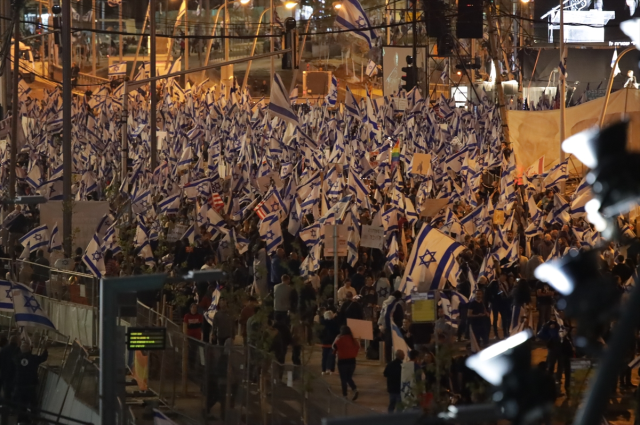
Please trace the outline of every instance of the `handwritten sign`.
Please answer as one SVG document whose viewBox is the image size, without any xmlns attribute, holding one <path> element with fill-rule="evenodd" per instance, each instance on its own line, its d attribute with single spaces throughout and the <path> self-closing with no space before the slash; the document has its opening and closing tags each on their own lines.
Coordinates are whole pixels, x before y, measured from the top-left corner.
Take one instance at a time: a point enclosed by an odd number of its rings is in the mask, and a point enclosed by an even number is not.
<svg viewBox="0 0 640 425">
<path fill-rule="evenodd" d="M 363 247 L 378 249 L 382 250 L 384 242 L 384 227 L 375 226 L 367 225 L 363 225 L 362 228 L 360 245 Z"/>
</svg>

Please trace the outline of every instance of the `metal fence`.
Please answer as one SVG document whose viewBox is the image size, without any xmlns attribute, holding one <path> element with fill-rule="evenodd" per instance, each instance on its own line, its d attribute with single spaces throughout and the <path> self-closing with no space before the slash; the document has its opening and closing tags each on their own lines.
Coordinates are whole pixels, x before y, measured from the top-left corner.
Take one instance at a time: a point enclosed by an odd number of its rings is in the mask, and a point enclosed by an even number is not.
<svg viewBox="0 0 640 425">
<path fill-rule="evenodd" d="M 252 347 L 233 345 L 217 346 L 187 337 L 183 332 L 181 326 L 139 303 L 136 326 L 166 326 L 168 346 L 166 350 L 149 352 L 148 361 L 148 387 L 173 410 L 196 423 L 203 424 L 211 423 L 213 417 L 221 418 L 225 424 L 232 425 L 244 423 L 278 425 L 291 424 L 320 425 L 322 418 L 371 415 L 377 413 L 333 393 L 329 385 L 307 367 L 275 362 L 271 354 Z"/>
<path fill-rule="evenodd" d="M 98 329 L 99 280 L 93 276 L 53 267 L 48 267 L 24 260 L 4 260 L 2 266 L 4 271 L 10 273 L 11 279 L 31 287 L 36 291 L 38 301 L 54 324 L 61 335 L 56 335 L 54 339 L 66 343 L 70 337 L 72 341 L 77 339 L 85 346 L 94 347 L 98 345 L 99 327 Z"/>
</svg>

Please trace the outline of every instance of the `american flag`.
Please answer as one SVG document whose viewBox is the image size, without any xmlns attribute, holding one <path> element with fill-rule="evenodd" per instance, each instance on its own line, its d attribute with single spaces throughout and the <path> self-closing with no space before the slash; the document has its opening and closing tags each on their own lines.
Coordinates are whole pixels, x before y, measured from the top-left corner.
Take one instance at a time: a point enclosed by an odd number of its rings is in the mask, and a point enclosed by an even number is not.
<svg viewBox="0 0 640 425">
<path fill-rule="evenodd" d="M 254 207 L 254 211 L 255 211 L 257 216 L 262 220 L 267 216 L 270 212 L 268 208 L 265 204 L 267 200 L 263 200 Z"/>
<path fill-rule="evenodd" d="M 214 209 L 217 211 L 221 210 L 225 205 L 221 197 L 218 193 L 214 192 L 209 199 L 209 205 Z"/>
</svg>

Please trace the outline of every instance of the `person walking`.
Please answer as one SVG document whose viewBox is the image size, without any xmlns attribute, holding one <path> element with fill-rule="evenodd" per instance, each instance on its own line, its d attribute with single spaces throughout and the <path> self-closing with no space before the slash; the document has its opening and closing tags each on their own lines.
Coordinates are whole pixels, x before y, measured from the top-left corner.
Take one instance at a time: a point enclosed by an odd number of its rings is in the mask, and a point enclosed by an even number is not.
<svg viewBox="0 0 640 425">
<path fill-rule="evenodd" d="M 0 381 L 2 384 L 1 388 L 3 392 L 3 400 L 11 400 L 13 395 L 13 391 L 15 384 L 15 375 L 16 367 L 13 359 L 20 353 L 19 336 L 14 335 L 10 337 L 9 344 L 0 350 Z"/>
<path fill-rule="evenodd" d="M 13 401 L 19 405 L 26 408 L 33 409 L 37 407 L 38 383 L 38 372 L 40 364 L 46 361 L 48 357 L 47 347 L 46 346 L 42 354 L 38 355 L 32 354 L 31 350 L 31 346 L 28 342 L 23 342 L 20 347 L 20 354 L 14 358 L 15 370 L 15 391 L 13 395 Z M 26 420 L 28 416 L 20 417 L 25 414 L 20 414 L 17 421 Z"/>
<path fill-rule="evenodd" d="M 387 383 L 387 390 L 389 394 L 389 401 L 388 412 L 391 413 L 395 411 L 397 406 L 401 403 L 401 397 L 402 365 L 405 355 L 404 351 L 398 349 L 395 354 L 395 359 L 386 365 L 384 373 Z"/>
<path fill-rule="evenodd" d="M 353 392 L 352 401 L 357 400 L 359 394 L 355 383 L 353 380 L 353 376 L 356 366 L 356 358 L 360 347 L 358 343 L 353 337 L 351 330 L 348 326 L 342 326 L 340 334 L 333 343 L 333 349 L 338 358 L 338 369 L 341 382 L 343 396 L 347 398 L 347 386 L 349 386 Z"/>
</svg>

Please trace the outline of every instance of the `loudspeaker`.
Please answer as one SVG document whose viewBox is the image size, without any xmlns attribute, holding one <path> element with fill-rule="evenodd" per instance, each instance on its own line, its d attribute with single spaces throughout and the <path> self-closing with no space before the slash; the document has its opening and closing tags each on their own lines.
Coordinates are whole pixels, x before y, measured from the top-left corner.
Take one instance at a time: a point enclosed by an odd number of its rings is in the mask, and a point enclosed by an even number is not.
<svg viewBox="0 0 640 425">
<path fill-rule="evenodd" d="M 483 38 L 483 0 L 458 0 L 458 14 L 456 28 L 456 34 L 457 38 Z"/>
</svg>

